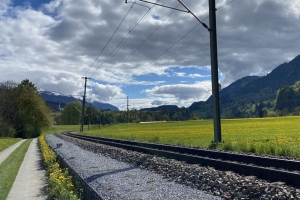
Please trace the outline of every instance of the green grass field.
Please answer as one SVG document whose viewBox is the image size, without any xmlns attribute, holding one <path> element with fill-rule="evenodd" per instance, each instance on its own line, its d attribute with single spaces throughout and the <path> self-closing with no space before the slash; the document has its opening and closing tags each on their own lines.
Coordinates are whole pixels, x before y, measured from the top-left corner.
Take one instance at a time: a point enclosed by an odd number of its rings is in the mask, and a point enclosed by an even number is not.
<svg viewBox="0 0 300 200">
<path fill-rule="evenodd" d="M 69 131 L 79 131 L 80 129 L 80 125 L 53 125 L 53 126 L 47 129 L 48 130 L 43 130 L 42 134 L 47 134 L 60 132 Z M 87 128 L 87 124 L 86 126 L 85 124 L 84 129 Z"/>
<path fill-rule="evenodd" d="M 212 144 L 213 136 L 213 120 L 207 120 L 190 121 L 178 122 L 154 123 L 136 124 L 119 124 L 99 129 L 94 128 L 88 131 L 85 129 L 84 134 L 123 139 L 161 143 L 196 147 L 213 148 L 236 151 L 249 152 L 282 156 L 287 156 L 300 158 L 300 117 L 277 117 L 275 118 L 261 118 L 239 119 L 225 119 L 221 121 L 222 131 L 222 139 L 225 142 L 216 146 Z"/>
<path fill-rule="evenodd" d="M 20 138 L 0 138 L 0 152 L 12 145 L 16 143 L 22 139 Z"/>
<path fill-rule="evenodd" d="M 0 168 L 0 199 L 6 199 L 7 196 L 11 188 L 19 169 L 21 165 L 28 148 L 32 140 L 27 140 L 21 144 L 10 156 L 1 163 Z"/>
</svg>

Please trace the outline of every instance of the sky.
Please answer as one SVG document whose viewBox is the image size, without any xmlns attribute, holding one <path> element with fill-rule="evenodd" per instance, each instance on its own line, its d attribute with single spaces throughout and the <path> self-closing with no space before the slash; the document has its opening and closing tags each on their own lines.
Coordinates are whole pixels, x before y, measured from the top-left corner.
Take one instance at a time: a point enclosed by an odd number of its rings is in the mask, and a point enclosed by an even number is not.
<svg viewBox="0 0 300 200">
<path fill-rule="evenodd" d="M 192 14 L 133 0 L 126 4 L 123 0 L 0 0 L 0 81 L 12 80 L 16 82 L 20 82 L 27 78 L 39 88 L 78 97 L 83 95 L 84 83 L 83 77 L 88 77 L 87 84 L 87 99 L 108 103 L 116 106 L 121 110 L 125 110 L 128 96 L 130 109 L 137 109 L 165 105 L 189 106 L 194 102 L 206 100 L 211 94 L 210 41 L 208 30 L 199 24 Z M 223 88 L 242 77 L 254 75 L 263 76 L 270 72 L 276 67 L 284 62 L 288 62 L 300 54 L 300 0 L 216 0 L 218 60 L 220 82 Z M 208 12 L 208 1 L 183 0 L 197 17 L 209 25 Z M 182 10 L 186 9 L 176 0 L 159 0 L 158 3 Z M 158 0 L 148 0 L 154 2 Z"/>
</svg>

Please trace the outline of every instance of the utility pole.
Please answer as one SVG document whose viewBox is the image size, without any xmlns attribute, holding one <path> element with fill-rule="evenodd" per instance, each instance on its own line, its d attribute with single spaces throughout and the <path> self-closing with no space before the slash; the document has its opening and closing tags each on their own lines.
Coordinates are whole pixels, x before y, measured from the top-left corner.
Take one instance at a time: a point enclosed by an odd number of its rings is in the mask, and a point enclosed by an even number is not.
<svg viewBox="0 0 300 200">
<path fill-rule="evenodd" d="M 101 122 L 101 109 L 99 109 L 99 128 L 100 130 Z"/>
<path fill-rule="evenodd" d="M 211 66 L 212 86 L 213 108 L 213 112 L 214 132 L 214 142 L 221 142 L 222 138 L 221 137 L 221 130 L 220 113 L 219 92 L 219 86 L 218 69 L 218 65 L 217 44 L 217 40 L 216 19 L 216 15 L 215 0 L 209 0 L 209 13 L 210 33 L 210 42 L 211 62 Z"/>
<path fill-rule="evenodd" d="M 155 3 L 144 0 L 138 0 L 140 1 L 160 6 L 180 11 L 190 13 L 200 22 L 203 27 L 207 29 L 210 33 L 210 42 L 211 64 L 212 86 L 213 107 L 213 111 L 214 131 L 214 142 L 221 142 L 222 138 L 221 137 L 221 131 L 220 112 L 219 91 L 218 67 L 217 45 L 216 19 L 216 15 L 215 0 L 208 0 L 209 2 L 209 16 L 210 28 L 194 14 L 182 1 L 183 0 L 178 0 L 178 1 L 181 5 L 187 9 L 187 11 Z M 125 3 L 133 3 L 131 2 L 127 2 L 127 0 L 125 0 Z"/>
<path fill-rule="evenodd" d="M 83 132 L 84 121 L 84 117 L 85 105 L 86 91 L 86 87 L 87 79 L 91 79 L 86 77 L 85 77 L 81 77 L 85 79 L 84 91 L 83 100 L 82 106 L 82 110 L 81 115 L 82 113 L 81 122 L 81 127 L 80 132 Z"/>
<path fill-rule="evenodd" d="M 89 109 L 88 122 L 88 129 L 89 131 L 90 122 L 91 108 L 91 103 L 89 103 Z"/>
<path fill-rule="evenodd" d="M 128 109 L 129 105 L 128 103 L 129 103 L 128 95 L 127 97 L 127 123 L 129 123 L 129 107 Z"/>
</svg>

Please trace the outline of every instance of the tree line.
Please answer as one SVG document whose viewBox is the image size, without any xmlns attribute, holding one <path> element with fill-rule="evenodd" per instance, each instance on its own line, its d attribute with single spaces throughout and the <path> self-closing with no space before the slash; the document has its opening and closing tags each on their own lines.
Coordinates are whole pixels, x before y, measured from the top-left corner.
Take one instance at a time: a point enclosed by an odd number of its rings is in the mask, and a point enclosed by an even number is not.
<svg viewBox="0 0 300 200">
<path fill-rule="evenodd" d="M 122 111 L 100 110 L 95 108 L 87 105 L 85 110 L 84 119 L 84 124 L 97 124 L 101 123 L 103 125 L 121 123 L 134 123 L 154 121 L 180 121 L 194 119 L 198 119 L 194 114 L 190 112 L 188 108 L 184 108 L 159 110 L 153 111 L 145 110 L 139 111 L 141 110 L 133 109 L 128 111 Z M 73 125 L 80 124 L 81 120 L 81 111 L 82 107 L 80 102 L 71 102 L 66 104 L 61 113 L 61 115 L 58 115 L 55 120 L 57 124 Z"/>
<path fill-rule="evenodd" d="M 300 110 L 300 80 L 293 85 L 291 86 L 283 86 L 279 89 L 277 93 L 276 104 L 275 109 L 280 111 L 284 113 L 298 113 L 299 116 Z"/>
<path fill-rule="evenodd" d="M 30 138 L 39 136 L 44 128 L 46 128 L 50 126 L 52 122 L 51 111 L 46 105 L 45 101 L 41 98 L 37 89 L 34 84 L 27 79 L 24 79 L 21 83 L 17 83 L 13 81 L 8 81 L 0 83 L 0 112 L 1 110 L 0 119 L 0 137 L 9 137 Z"/>
<path fill-rule="evenodd" d="M 248 117 L 267 117 L 286 116 L 291 115 L 296 116 L 300 116 L 300 80 L 293 85 L 289 86 L 288 85 L 284 85 L 279 88 L 277 92 L 276 99 L 273 101 L 269 100 L 264 102 L 262 101 L 258 103 L 254 104 L 254 101 L 251 102 L 242 106 L 236 106 L 231 109 L 231 117 L 239 118 Z M 252 105 L 254 105 L 254 109 L 251 109 Z"/>
</svg>

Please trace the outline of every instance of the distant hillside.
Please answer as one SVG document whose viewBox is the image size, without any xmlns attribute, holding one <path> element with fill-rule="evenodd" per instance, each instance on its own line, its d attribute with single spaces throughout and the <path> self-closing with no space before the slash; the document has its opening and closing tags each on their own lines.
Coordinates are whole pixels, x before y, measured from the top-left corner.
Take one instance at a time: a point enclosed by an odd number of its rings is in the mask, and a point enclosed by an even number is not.
<svg viewBox="0 0 300 200">
<path fill-rule="evenodd" d="M 296 112 L 299 116 L 300 106 L 300 80 L 293 85 L 291 86 L 283 86 L 278 90 L 277 95 L 275 109 L 278 110 L 283 111 L 287 113 Z"/>
<path fill-rule="evenodd" d="M 144 108 L 139 110 L 142 111 L 172 111 L 170 110 L 176 111 L 181 109 L 177 106 L 175 105 L 163 105 L 161 106 L 149 108 Z"/>
<path fill-rule="evenodd" d="M 234 82 L 225 88 L 220 91 L 220 97 L 221 113 L 222 117 L 231 117 L 232 112 L 238 108 L 243 107 L 241 108 L 249 107 L 260 102 L 269 101 L 276 99 L 276 94 L 280 87 L 285 85 L 290 86 L 296 82 L 300 80 L 300 55 L 299 55 L 288 63 L 284 63 L 275 68 L 272 72 L 267 75 L 262 77 L 254 76 L 250 76 L 244 77 Z M 195 102 L 188 108 L 199 117 L 204 118 L 212 118 L 212 109 L 211 96 L 207 101 L 203 102 Z"/>
<path fill-rule="evenodd" d="M 46 101 L 47 105 L 53 109 L 58 110 L 58 108 L 59 104 L 62 109 L 65 105 L 66 104 L 73 101 L 77 101 L 82 102 L 82 100 L 80 99 L 75 98 L 71 96 L 69 96 L 59 93 L 55 92 L 43 91 L 39 91 L 42 98 Z M 92 106 L 99 109 L 108 110 L 117 111 L 120 110 L 116 107 L 112 105 L 107 103 L 94 102 L 93 101 Z"/>
</svg>

